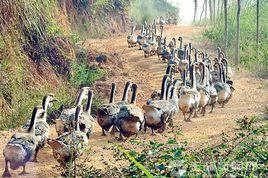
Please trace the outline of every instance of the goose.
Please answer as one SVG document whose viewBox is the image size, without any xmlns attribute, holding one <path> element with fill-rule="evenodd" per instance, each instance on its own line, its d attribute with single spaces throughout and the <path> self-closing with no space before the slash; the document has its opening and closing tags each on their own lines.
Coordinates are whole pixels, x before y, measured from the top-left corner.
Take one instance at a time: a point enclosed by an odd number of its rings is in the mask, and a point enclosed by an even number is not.
<svg viewBox="0 0 268 178">
<path fill-rule="evenodd" d="M 164 41 L 162 55 L 162 59 L 165 63 L 165 61 L 170 59 L 170 53 L 167 47 L 166 42 L 166 37 L 164 37 Z"/>
<path fill-rule="evenodd" d="M 173 81 L 175 73 L 175 65 L 169 64 L 166 70 L 166 74 L 164 74 L 168 76 L 166 77 L 169 77 L 170 80 L 168 81 L 171 83 L 173 83 Z M 154 90 L 151 95 L 151 99 L 154 100 L 159 100 L 161 96 L 161 90 Z M 167 91 L 166 93 L 168 93 Z"/>
<path fill-rule="evenodd" d="M 108 134 L 106 134 L 114 124 L 116 116 L 120 110 L 120 109 L 119 105 L 114 103 L 114 99 L 116 88 L 116 87 L 115 83 L 112 83 L 112 86 L 110 96 L 109 103 L 101 105 L 97 110 L 97 121 L 100 126 L 102 129 L 102 136 L 106 136 Z"/>
<path fill-rule="evenodd" d="M 160 19 L 160 23 L 159 21 L 160 25 L 165 25 L 165 21 L 163 17 L 161 15 Z"/>
<path fill-rule="evenodd" d="M 232 69 L 228 64 L 228 62 L 226 58 L 222 58 L 222 60 L 221 60 L 224 66 L 225 73 L 226 77 L 226 83 L 230 84 L 231 86 L 233 82 L 232 82 L 231 78 L 233 74 Z"/>
<path fill-rule="evenodd" d="M 34 154 L 36 150 L 36 148 L 40 140 L 40 136 L 36 136 L 36 121 L 38 117 L 42 117 L 43 116 L 45 112 L 42 107 L 35 107 L 33 110 L 30 125 L 26 132 L 24 133 L 15 133 L 11 138 L 5 147 L 3 151 L 3 154 L 5 158 L 5 169 L 3 175 L 3 177 L 11 177 L 11 175 L 9 171 L 8 164 L 9 162 L 11 170 L 15 170 L 17 169 L 21 166 L 23 167 L 23 171 L 19 174 L 22 175 L 28 174 L 26 172 L 26 164 L 31 158 Z"/>
<path fill-rule="evenodd" d="M 131 34 L 127 37 L 128 47 L 131 48 L 136 46 L 137 40 L 137 36 L 134 34 L 135 28 L 134 24 L 131 29 Z"/>
<path fill-rule="evenodd" d="M 81 105 L 76 106 L 75 117 L 75 125 L 73 131 L 64 133 L 64 134 L 60 136 L 55 139 L 48 139 L 48 143 L 52 149 L 53 153 L 53 157 L 58 161 L 63 168 L 67 168 L 67 167 L 70 162 L 71 164 L 74 159 L 79 157 L 83 152 L 85 148 L 88 144 L 88 139 L 87 134 L 79 130 L 79 123 L 80 117 L 83 112 L 83 109 Z"/>
<path fill-rule="evenodd" d="M 176 39 L 174 38 L 171 39 L 173 40 L 169 43 L 170 51 L 172 51 L 176 49 Z"/>
<path fill-rule="evenodd" d="M 168 91 L 167 96 L 168 96 L 167 99 L 174 107 L 173 106 L 173 110 L 171 110 L 173 116 L 174 115 L 175 115 L 179 113 L 179 108 L 178 103 L 179 99 L 177 94 L 178 86 L 181 84 L 179 80 L 177 78 L 173 83 L 169 85 L 170 89 L 170 91 Z M 171 116 L 168 121 L 168 122 L 171 127 L 173 132 L 173 119 Z"/>
<path fill-rule="evenodd" d="M 94 91 L 90 90 L 88 92 L 88 97 L 85 110 L 81 115 L 79 121 L 79 127 L 80 131 L 85 132 L 88 138 L 92 135 L 93 131 L 93 127 L 92 129 L 93 124 L 95 121 L 94 117 L 91 114 L 91 110 L 93 98 L 93 92 Z"/>
<path fill-rule="evenodd" d="M 174 105 L 170 102 L 166 100 L 166 93 L 167 87 L 168 77 L 169 76 L 165 75 L 162 80 L 161 95 L 160 100 L 150 101 L 150 99 L 147 103 L 147 105 L 145 105 L 142 107 L 145 112 L 145 132 L 147 127 L 151 128 L 152 133 L 150 134 L 154 135 L 156 135 L 155 134 L 154 130 L 157 129 L 160 133 L 164 131 L 166 128 L 166 123 L 168 119 L 173 117 L 173 115 L 172 111 L 174 111 Z"/>
<path fill-rule="evenodd" d="M 158 43 L 160 40 L 160 44 L 163 45 L 164 42 L 163 37 L 163 30 L 164 28 L 161 24 L 160 29 L 160 35 L 157 36 L 156 39 Z"/>
<path fill-rule="evenodd" d="M 49 107 L 51 107 L 53 102 L 57 101 L 54 97 L 54 95 L 53 94 L 49 94 L 45 96 L 44 95 L 42 102 L 42 107 L 44 111 L 44 113 L 42 117 L 38 117 L 38 118 L 35 125 L 35 135 L 41 138 L 40 141 L 39 141 L 35 151 L 34 158 L 32 161 L 33 162 L 37 162 L 37 155 L 40 149 L 42 149 L 45 145 L 49 134 L 50 128 L 48 123 L 47 122 L 47 111 Z M 25 124 L 23 125 L 21 131 L 24 132 L 30 127 L 31 120 L 30 120 Z"/>
<path fill-rule="evenodd" d="M 201 77 L 201 81 L 199 87 L 198 85 L 198 90 L 200 93 L 200 97 L 199 108 L 201 108 L 201 114 L 204 116 L 206 112 L 206 107 L 209 103 L 211 99 L 210 96 L 211 87 L 210 87 L 208 78 L 209 73 L 208 69 L 203 62 L 199 62 L 199 66 L 200 66 L 202 72 Z"/>
<path fill-rule="evenodd" d="M 178 40 L 180 43 L 178 50 L 177 48 L 178 58 L 181 60 L 185 59 L 185 54 L 187 46 L 186 44 L 184 48 L 182 46 L 183 41 L 181 36 L 180 38 L 179 36 Z"/>
<path fill-rule="evenodd" d="M 161 42 L 161 38 L 158 40 L 158 44 L 156 52 L 158 57 L 159 60 L 161 55 L 162 56 L 165 49 Z"/>
<path fill-rule="evenodd" d="M 139 49 L 142 50 L 142 47 L 145 42 L 146 38 L 146 34 L 144 25 L 142 25 L 141 34 L 137 36 L 137 42 L 139 45 Z"/>
<path fill-rule="evenodd" d="M 68 109 L 63 108 L 61 113 L 59 117 L 55 121 L 55 125 L 56 131 L 58 135 L 58 136 L 73 129 L 73 125 L 72 125 L 74 120 L 74 116 L 76 108 L 76 107 Z M 80 89 L 78 97 L 76 102 L 76 106 L 79 105 L 81 105 L 83 101 L 84 100 L 88 98 L 88 91 L 91 89 L 88 87 L 84 87 Z"/>
<path fill-rule="evenodd" d="M 151 56 L 156 54 L 158 45 L 156 39 L 155 35 L 156 37 L 155 33 L 152 33 L 152 39 L 149 43 L 150 47 L 150 52 L 149 52 Z"/>
<path fill-rule="evenodd" d="M 220 78 L 218 82 L 214 83 L 214 86 L 217 92 L 218 96 L 218 103 L 222 105 L 222 107 L 224 107 L 226 103 L 230 100 L 232 96 L 232 92 L 231 87 L 230 85 L 226 83 L 226 79 L 225 72 L 223 70 L 223 64 L 219 62 L 215 64 L 218 66 L 219 70 L 219 74 Z"/>
<path fill-rule="evenodd" d="M 200 94 L 197 89 L 196 85 L 195 70 L 196 63 L 194 63 L 190 68 L 191 77 L 192 83 L 192 88 L 188 89 L 189 88 L 184 88 L 180 90 L 179 109 L 182 111 L 184 118 L 185 121 L 189 122 L 192 115 L 194 112 L 194 117 L 197 117 L 197 110 L 199 105 L 200 99 Z M 188 118 L 186 120 L 186 113 L 190 113 Z"/>
<path fill-rule="evenodd" d="M 142 45 L 142 49 L 144 53 L 144 57 L 146 58 L 150 56 L 151 47 L 149 43 L 148 44 L 149 39 L 147 38 L 146 37 L 144 44 Z"/>
<path fill-rule="evenodd" d="M 187 51 L 186 53 L 187 45 L 185 45 L 184 48 L 184 50 L 180 50 L 179 49 L 178 54 L 180 61 L 179 59 L 178 69 L 181 75 L 181 79 L 183 77 L 182 74 L 183 76 L 183 71 L 187 71 L 188 70 L 189 62 L 190 61 L 186 60 L 187 56 Z"/>
<path fill-rule="evenodd" d="M 136 135 L 136 137 L 138 133 L 144 126 L 144 115 L 143 111 L 140 107 L 136 106 L 137 89 L 137 85 L 136 84 L 132 84 L 132 96 L 130 104 L 127 104 L 121 107 L 119 112 L 117 116 L 116 123 L 117 128 L 119 128 L 120 135 L 119 140 L 123 141 L 123 136 L 125 137 L 129 137 L 133 135 Z"/>
</svg>

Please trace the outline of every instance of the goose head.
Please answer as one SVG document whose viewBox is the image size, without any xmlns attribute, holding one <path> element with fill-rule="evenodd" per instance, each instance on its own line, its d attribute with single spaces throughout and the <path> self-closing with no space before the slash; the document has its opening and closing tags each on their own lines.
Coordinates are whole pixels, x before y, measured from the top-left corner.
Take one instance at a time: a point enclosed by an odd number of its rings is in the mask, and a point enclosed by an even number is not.
<svg viewBox="0 0 268 178">
<path fill-rule="evenodd" d="M 132 95 L 130 104 L 136 104 L 137 94 L 137 87 L 138 89 L 137 84 L 132 84 L 131 88 L 132 92 Z"/>
<path fill-rule="evenodd" d="M 161 33 L 160 36 L 162 40 L 163 34 L 163 29 L 164 29 L 163 25 L 160 26 Z"/>
<path fill-rule="evenodd" d="M 43 106 L 36 106 L 33 110 L 31 119 L 30 121 L 30 125 L 28 129 L 27 130 L 28 133 L 35 134 L 35 129 L 36 119 L 40 117 L 43 117 L 45 113 L 45 112 L 42 107 Z"/>
<path fill-rule="evenodd" d="M 217 53 L 218 57 L 217 55 L 218 59 L 220 59 L 221 48 L 219 47 L 217 47 Z"/>
<path fill-rule="evenodd" d="M 84 99 L 85 101 L 88 97 L 88 92 L 90 89 L 90 87 L 82 87 L 79 92 L 79 94 L 77 100 L 76 105 L 81 105 L 83 101 Z"/>
<path fill-rule="evenodd" d="M 178 40 L 180 43 L 180 49 L 182 49 L 182 38 L 181 35 L 178 39 Z"/>
<path fill-rule="evenodd" d="M 44 95 L 42 102 L 42 106 L 45 111 L 47 111 L 48 108 L 52 107 L 53 103 L 57 101 L 58 101 L 54 96 L 54 94 L 49 94 L 45 96 Z"/>
</svg>

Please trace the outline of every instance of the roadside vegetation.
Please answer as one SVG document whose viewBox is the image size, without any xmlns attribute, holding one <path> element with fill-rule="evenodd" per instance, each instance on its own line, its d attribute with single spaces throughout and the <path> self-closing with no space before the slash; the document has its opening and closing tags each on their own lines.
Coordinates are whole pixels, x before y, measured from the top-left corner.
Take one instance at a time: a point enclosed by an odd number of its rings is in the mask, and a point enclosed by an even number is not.
<svg viewBox="0 0 268 178">
<path fill-rule="evenodd" d="M 114 157 L 119 160 L 129 161 L 129 166 L 125 166 L 117 168 L 113 167 L 107 170 L 96 169 L 92 167 L 87 167 L 83 162 L 77 165 L 77 176 L 88 177 L 105 177 L 109 176 L 118 177 L 199 177 L 268 177 L 268 151 L 268 140 L 267 142 L 268 131 L 267 118 L 260 116 L 254 116 L 250 118 L 244 117 L 236 120 L 237 124 L 237 128 L 233 132 L 233 134 L 223 133 L 219 136 L 218 144 L 199 147 L 192 147 L 186 142 L 182 142 L 176 139 L 176 135 L 182 133 L 175 133 L 173 138 L 169 138 L 166 143 L 161 142 L 151 141 L 150 142 L 132 139 L 127 149 L 116 143 L 111 146 L 107 146 L 106 149 L 110 150 L 114 150 Z M 73 170 L 68 170 L 67 172 L 63 172 L 63 175 L 67 175 Z"/>
<path fill-rule="evenodd" d="M 256 9 L 256 1 L 247 0 L 249 1 L 242 1 L 241 4 L 240 31 L 240 59 L 239 63 L 244 67 L 255 74 L 263 76 L 268 76 L 268 43 L 267 39 L 268 33 L 268 25 L 267 21 L 268 17 L 268 11 L 266 10 L 268 7 L 268 1 L 260 1 L 259 12 L 259 50 L 257 50 L 257 44 L 256 40 L 257 36 L 256 28 L 256 20 L 257 14 Z M 221 12 L 217 13 L 215 22 L 212 22 L 208 19 L 203 19 L 198 24 L 208 25 L 208 28 L 204 31 L 203 35 L 207 38 L 211 40 L 215 46 L 221 46 L 224 50 L 224 36 L 225 32 L 224 15 L 223 6 Z M 235 55 L 236 51 L 234 50 L 236 46 L 237 25 L 236 21 L 237 15 L 237 3 L 233 1 L 228 1 L 228 26 L 227 43 L 227 55 L 233 62 L 235 59 Z"/>
</svg>

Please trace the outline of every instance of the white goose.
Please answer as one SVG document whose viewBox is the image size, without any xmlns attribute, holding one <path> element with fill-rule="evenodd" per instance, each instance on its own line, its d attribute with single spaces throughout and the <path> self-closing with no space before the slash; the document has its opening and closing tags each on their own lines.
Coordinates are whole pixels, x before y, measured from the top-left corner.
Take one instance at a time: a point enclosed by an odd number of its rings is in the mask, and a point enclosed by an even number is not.
<svg viewBox="0 0 268 178">
<path fill-rule="evenodd" d="M 197 110 L 199 105 L 200 99 L 200 94 L 197 89 L 196 84 L 195 71 L 195 67 L 196 63 L 194 63 L 190 68 L 191 75 L 192 81 L 192 88 L 189 89 L 187 88 L 186 87 L 181 89 L 180 92 L 179 97 L 180 95 L 179 103 L 179 107 L 182 112 L 184 116 L 184 120 L 187 121 L 191 121 L 190 119 L 193 113 L 194 113 L 194 117 L 197 117 Z M 186 118 L 186 113 L 190 113 L 187 119 Z"/>
</svg>

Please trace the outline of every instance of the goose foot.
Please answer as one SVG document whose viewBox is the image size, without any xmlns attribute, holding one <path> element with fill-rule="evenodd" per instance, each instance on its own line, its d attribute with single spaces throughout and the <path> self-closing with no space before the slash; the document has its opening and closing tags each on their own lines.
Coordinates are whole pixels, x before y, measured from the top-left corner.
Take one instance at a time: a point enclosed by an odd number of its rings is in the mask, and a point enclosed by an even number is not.
<svg viewBox="0 0 268 178">
<path fill-rule="evenodd" d="M 102 136 L 107 136 L 107 135 L 104 129 L 102 129 Z"/>
<path fill-rule="evenodd" d="M 34 157 L 30 162 L 38 162 L 37 159 L 37 155 L 39 151 L 39 148 L 37 148 L 35 152 Z"/>
<path fill-rule="evenodd" d="M 215 104 L 212 104 L 211 107 L 211 111 L 208 113 L 212 113 L 215 106 Z"/>
<path fill-rule="evenodd" d="M 115 132 L 118 131 L 116 127 L 114 125 L 110 133 L 111 135 L 115 135 Z"/>
<path fill-rule="evenodd" d="M 193 118 L 198 118 L 197 112 L 195 111 Z"/>
<path fill-rule="evenodd" d="M 157 135 L 152 127 L 151 129 L 152 133 L 151 131 L 151 136 L 156 136 Z"/>
<path fill-rule="evenodd" d="M 201 112 L 202 116 L 205 116 L 206 111 L 206 107 L 202 107 L 202 111 Z"/>
<path fill-rule="evenodd" d="M 23 166 L 23 170 L 20 174 L 19 172 L 19 175 L 26 175 L 30 173 L 27 173 L 25 169 L 25 165 Z"/>
<path fill-rule="evenodd" d="M 30 162 L 32 162 L 37 163 L 37 161 L 38 163 L 37 158 L 32 159 Z"/>
<path fill-rule="evenodd" d="M 3 177 L 11 177 L 11 175 L 9 171 L 7 170 L 5 170 L 2 176 Z"/>
<path fill-rule="evenodd" d="M 11 177 L 11 175 L 8 168 L 8 161 L 5 161 L 5 169 L 3 174 L 2 177 Z"/>
<path fill-rule="evenodd" d="M 120 141 L 126 141 L 126 139 L 124 139 L 122 133 L 121 135 L 121 131 L 118 139 Z"/>
</svg>

